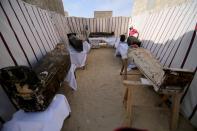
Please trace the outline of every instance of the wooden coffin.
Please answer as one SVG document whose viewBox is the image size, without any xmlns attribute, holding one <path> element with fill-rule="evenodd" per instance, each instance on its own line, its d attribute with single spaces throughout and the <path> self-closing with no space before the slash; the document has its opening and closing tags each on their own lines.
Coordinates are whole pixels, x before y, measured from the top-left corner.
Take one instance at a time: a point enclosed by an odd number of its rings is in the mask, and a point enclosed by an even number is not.
<svg viewBox="0 0 197 131">
<path fill-rule="evenodd" d="M 142 48 L 137 48 L 133 49 L 129 49 L 128 54 L 128 59 L 132 60 L 143 74 L 148 78 L 156 91 L 178 91 L 182 91 L 186 85 L 187 84 L 193 79 L 194 73 L 193 71 L 183 69 L 167 68 L 163 68 L 163 66 L 154 58 L 149 50 Z"/>
<path fill-rule="evenodd" d="M 70 45 L 77 51 L 79 52 L 83 51 L 83 41 L 78 38 L 75 33 L 69 33 L 71 34 L 67 34 L 69 41 Z"/>
<path fill-rule="evenodd" d="M 91 32 L 89 36 L 90 37 L 110 37 L 114 36 L 114 32 L 109 32 L 111 33 L 107 32 Z"/>
<path fill-rule="evenodd" d="M 69 69 L 71 64 L 69 55 L 65 48 L 63 44 L 58 44 L 55 49 L 46 55 L 36 66 L 33 70 L 28 67 L 22 66 L 7 67 L 0 70 L 0 81 L 5 91 L 11 100 L 17 108 L 22 109 L 27 112 L 29 112 L 42 111 L 46 109 L 51 102 L 54 96 L 58 90 L 60 86 L 60 84 L 64 79 Z"/>
</svg>

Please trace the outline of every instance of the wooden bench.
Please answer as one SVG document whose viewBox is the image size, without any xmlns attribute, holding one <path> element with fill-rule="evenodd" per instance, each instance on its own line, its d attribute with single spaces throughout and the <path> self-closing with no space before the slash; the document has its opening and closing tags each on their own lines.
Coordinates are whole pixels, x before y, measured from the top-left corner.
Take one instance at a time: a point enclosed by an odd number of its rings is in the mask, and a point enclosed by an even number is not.
<svg viewBox="0 0 197 131">
<path fill-rule="evenodd" d="M 171 96 L 172 98 L 172 109 L 171 114 L 172 112 L 171 124 L 170 126 L 171 130 L 176 130 L 179 117 L 179 115 L 180 99 L 186 85 L 192 81 L 194 74 L 194 72 L 189 70 L 184 69 L 168 68 L 163 68 L 163 67 L 152 55 L 149 50 L 142 48 L 136 48 L 134 49 L 129 49 L 128 52 L 128 59 L 123 60 L 123 64 L 124 64 L 121 70 L 123 72 L 123 83 L 126 87 L 127 85 L 123 102 L 126 104 L 127 116 L 127 122 L 126 122 L 128 126 L 131 125 L 132 121 L 132 97 L 135 85 L 136 86 L 153 86 L 155 91 L 166 96 Z M 133 81 L 127 80 L 127 75 L 128 75 L 127 71 L 128 61 L 133 61 L 136 65 L 142 74 L 147 78 L 148 81 L 149 82 L 145 84 L 140 81 Z M 164 97 L 162 98 L 166 100 L 169 97 Z"/>
</svg>

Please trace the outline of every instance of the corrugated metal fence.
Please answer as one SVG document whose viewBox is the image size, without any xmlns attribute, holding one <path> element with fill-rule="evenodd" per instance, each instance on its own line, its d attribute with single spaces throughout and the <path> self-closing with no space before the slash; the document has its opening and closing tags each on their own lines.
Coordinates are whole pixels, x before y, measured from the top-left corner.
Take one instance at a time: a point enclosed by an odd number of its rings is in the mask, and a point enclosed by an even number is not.
<svg viewBox="0 0 197 131">
<path fill-rule="evenodd" d="M 197 52 L 197 38 L 195 28 L 197 21 L 197 1 L 196 0 L 186 3 L 172 7 L 166 8 L 162 10 L 158 11 L 157 10 L 141 14 L 132 18 L 132 24 L 139 30 L 140 34 L 140 38 L 143 43 L 143 47 L 149 49 L 153 54 L 161 63 L 163 66 L 170 67 L 189 69 L 196 71 L 197 67 L 197 58 L 196 60 Z M 197 72 L 192 82 L 188 87 L 186 91 L 182 98 L 182 111 L 185 116 L 197 127 L 197 94 L 196 96 L 197 90 Z"/>
</svg>

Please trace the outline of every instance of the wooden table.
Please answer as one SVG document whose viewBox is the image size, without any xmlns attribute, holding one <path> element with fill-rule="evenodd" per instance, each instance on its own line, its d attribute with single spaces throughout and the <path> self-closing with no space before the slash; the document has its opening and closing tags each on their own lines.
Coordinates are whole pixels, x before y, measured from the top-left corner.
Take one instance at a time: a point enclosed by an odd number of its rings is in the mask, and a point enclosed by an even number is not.
<svg viewBox="0 0 197 131">
<path fill-rule="evenodd" d="M 123 66 L 121 70 L 122 71 L 124 71 L 123 76 L 124 74 L 123 82 L 125 86 L 127 86 L 125 93 L 124 100 L 123 100 L 126 105 L 127 115 L 127 123 L 131 125 L 132 120 L 131 115 L 132 117 L 132 95 L 135 89 L 136 84 L 138 86 L 153 86 L 155 91 L 166 96 L 171 96 L 172 98 L 172 109 L 171 114 L 172 112 L 171 124 L 170 126 L 171 130 L 175 130 L 177 127 L 179 116 L 180 99 L 186 85 L 192 81 L 194 74 L 194 72 L 189 70 L 172 68 L 163 68 L 163 66 L 154 58 L 149 50 L 142 48 L 136 48 L 134 49 L 129 49 L 128 54 L 128 59 L 123 60 Z M 142 81 L 128 81 L 127 78 L 128 73 L 127 72 L 128 61 L 133 61 L 136 65 L 142 74 L 148 79 L 149 83 L 150 84 L 144 84 L 140 82 Z M 168 97 L 164 97 L 165 101 Z"/>
</svg>

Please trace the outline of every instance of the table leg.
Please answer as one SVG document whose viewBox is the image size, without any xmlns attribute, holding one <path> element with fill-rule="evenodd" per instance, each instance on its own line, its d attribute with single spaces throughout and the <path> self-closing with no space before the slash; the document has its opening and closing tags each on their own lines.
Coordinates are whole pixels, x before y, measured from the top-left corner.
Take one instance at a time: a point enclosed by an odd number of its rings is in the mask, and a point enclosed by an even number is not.
<svg viewBox="0 0 197 131">
<path fill-rule="evenodd" d="M 177 129 L 178 122 L 179 118 L 179 111 L 180 105 L 181 93 L 177 93 L 172 96 L 173 100 L 172 107 L 172 113 L 171 126 L 171 130 L 173 131 Z"/>
</svg>

